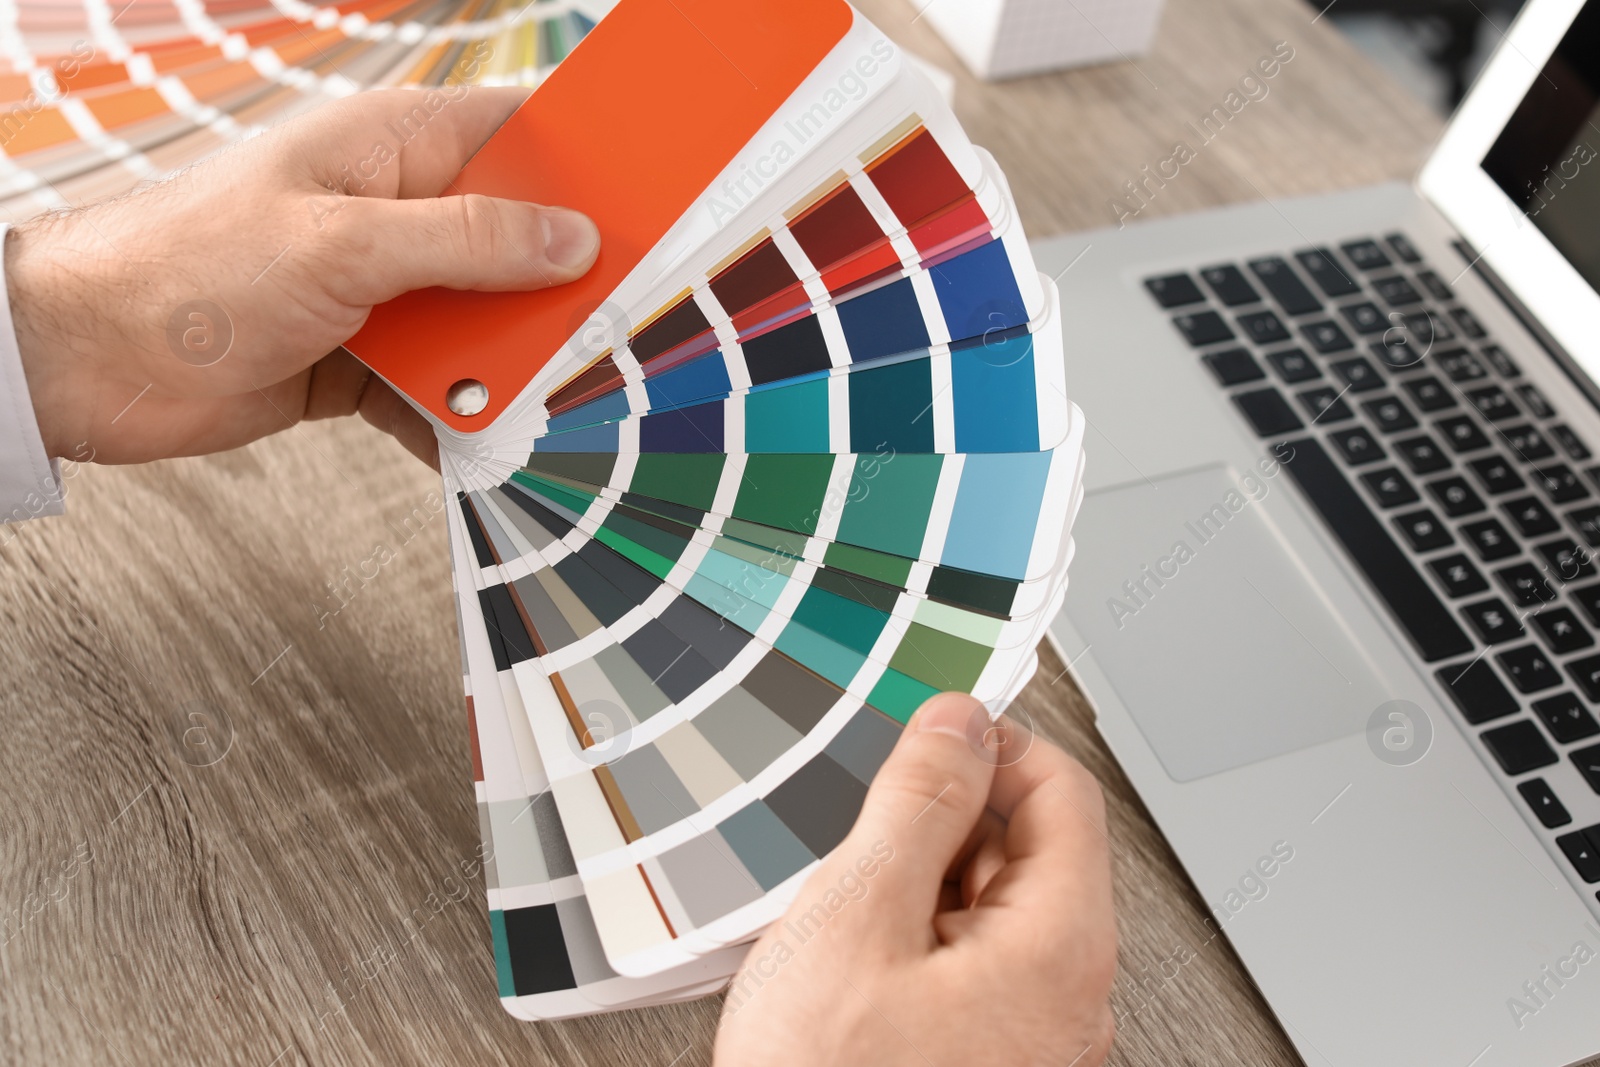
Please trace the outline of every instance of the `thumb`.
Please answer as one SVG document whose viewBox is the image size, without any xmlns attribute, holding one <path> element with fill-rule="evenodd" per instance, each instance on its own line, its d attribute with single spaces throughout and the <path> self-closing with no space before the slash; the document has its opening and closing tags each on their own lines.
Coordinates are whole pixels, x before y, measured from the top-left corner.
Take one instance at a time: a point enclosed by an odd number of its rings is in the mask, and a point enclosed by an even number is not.
<svg viewBox="0 0 1600 1067">
<path fill-rule="evenodd" d="M 516 291 L 535 289 L 571 282 L 586 273 L 598 255 L 600 240 L 595 224 L 586 216 L 573 210 L 472 194 L 427 199 L 389 200 L 358 197 L 335 200 L 327 224 L 336 253 L 347 260 L 348 303 L 373 306 L 412 290 L 438 286 L 461 290 Z"/>
<path fill-rule="evenodd" d="M 995 771 L 994 754 L 984 743 L 990 719 L 981 704 L 966 694 L 947 693 L 930 699 L 918 711 L 872 783 L 851 836 L 855 850 L 869 849 L 881 854 L 880 841 L 894 851 L 876 879 L 885 899 L 897 901 L 895 912 L 913 924 L 926 924 L 935 915 L 944 878 L 985 810 Z"/>
</svg>

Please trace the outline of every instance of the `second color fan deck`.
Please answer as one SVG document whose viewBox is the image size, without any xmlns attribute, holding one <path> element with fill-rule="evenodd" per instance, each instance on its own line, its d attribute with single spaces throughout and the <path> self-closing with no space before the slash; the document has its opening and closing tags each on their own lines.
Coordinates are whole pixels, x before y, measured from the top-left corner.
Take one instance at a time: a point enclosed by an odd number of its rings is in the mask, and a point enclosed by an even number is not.
<svg viewBox="0 0 1600 1067">
<path fill-rule="evenodd" d="M 1064 393 L 1061 315 L 1053 283 L 1036 272 L 1003 174 L 965 136 L 937 92 L 872 25 L 839 0 L 622 0 L 461 174 L 460 189 L 576 206 L 596 219 L 605 244 L 589 279 L 536 294 L 417 293 L 379 309 L 349 346 L 435 421 L 452 508 L 450 528 L 499 995 L 516 1016 L 554 1019 L 698 996 L 719 989 L 853 823 L 874 775 L 918 705 L 942 690 L 970 691 L 997 715 L 1035 672 L 1037 642 L 1064 596 L 1072 520 L 1081 499 L 1083 418 Z"/>
</svg>

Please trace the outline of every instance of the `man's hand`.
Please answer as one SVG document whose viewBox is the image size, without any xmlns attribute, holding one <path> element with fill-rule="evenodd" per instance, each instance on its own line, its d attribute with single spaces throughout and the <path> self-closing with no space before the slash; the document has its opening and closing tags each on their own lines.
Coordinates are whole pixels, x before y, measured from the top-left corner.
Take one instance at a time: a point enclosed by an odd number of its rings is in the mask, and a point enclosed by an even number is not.
<svg viewBox="0 0 1600 1067">
<path fill-rule="evenodd" d="M 812 875 L 789 912 L 752 948 L 728 995 L 714 1055 L 718 1067 L 989 1064 L 1099 1067 L 1109 1051 L 1114 1029 L 1108 998 L 1115 972 L 1116 938 L 1103 799 L 1094 778 L 1063 752 L 1007 722 L 990 729 L 984 710 L 969 697 L 947 694 L 925 703 L 878 774 L 852 833 Z"/>
<path fill-rule="evenodd" d="M 456 87 L 431 94 L 400 90 L 365 93 L 331 104 L 130 196 L 24 223 L 5 242 L 5 270 L 17 338 L 45 447 L 52 457 L 91 454 L 100 462 L 133 462 L 231 449 L 302 420 L 359 413 L 426 460 L 435 461 L 434 436 L 425 420 L 339 346 L 361 327 L 372 307 L 410 290 L 432 286 L 495 291 L 532 289 L 571 281 L 588 270 L 599 251 L 593 223 L 577 212 L 485 197 L 444 195 L 461 167 L 528 95 L 521 89 Z"/>
</svg>

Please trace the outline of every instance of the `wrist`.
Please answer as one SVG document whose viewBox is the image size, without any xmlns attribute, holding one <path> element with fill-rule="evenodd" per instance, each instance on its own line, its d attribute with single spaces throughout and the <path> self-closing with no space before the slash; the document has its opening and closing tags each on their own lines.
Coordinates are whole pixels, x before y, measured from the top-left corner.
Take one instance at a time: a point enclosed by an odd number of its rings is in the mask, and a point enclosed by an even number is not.
<svg viewBox="0 0 1600 1067">
<path fill-rule="evenodd" d="M 74 298 L 74 273 L 58 270 L 48 251 L 46 232 L 53 220 L 43 218 L 8 230 L 3 247 L 5 284 L 12 326 L 37 424 L 48 457 L 60 458 L 69 454 L 68 442 L 85 436 L 75 431 L 72 392 L 68 387 L 72 368 L 79 358 L 71 342 L 72 335 L 87 336 L 87 329 L 68 329 L 72 318 L 87 319 L 90 305 Z"/>
</svg>

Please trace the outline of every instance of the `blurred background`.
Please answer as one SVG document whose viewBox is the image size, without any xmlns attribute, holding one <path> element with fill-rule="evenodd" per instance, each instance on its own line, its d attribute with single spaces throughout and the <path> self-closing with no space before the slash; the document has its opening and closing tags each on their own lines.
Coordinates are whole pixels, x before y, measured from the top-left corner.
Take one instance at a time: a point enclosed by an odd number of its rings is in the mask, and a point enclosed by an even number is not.
<svg viewBox="0 0 1600 1067">
<path fill-rule="evenodd" d="M 1522 6 L 1522 0 L 1332 0 L 1308 0 L 1310 6 L 1345 33 L 1359 48 L 1420 99 L 1446 116 L 1454 109 Z"/>
</svg>

